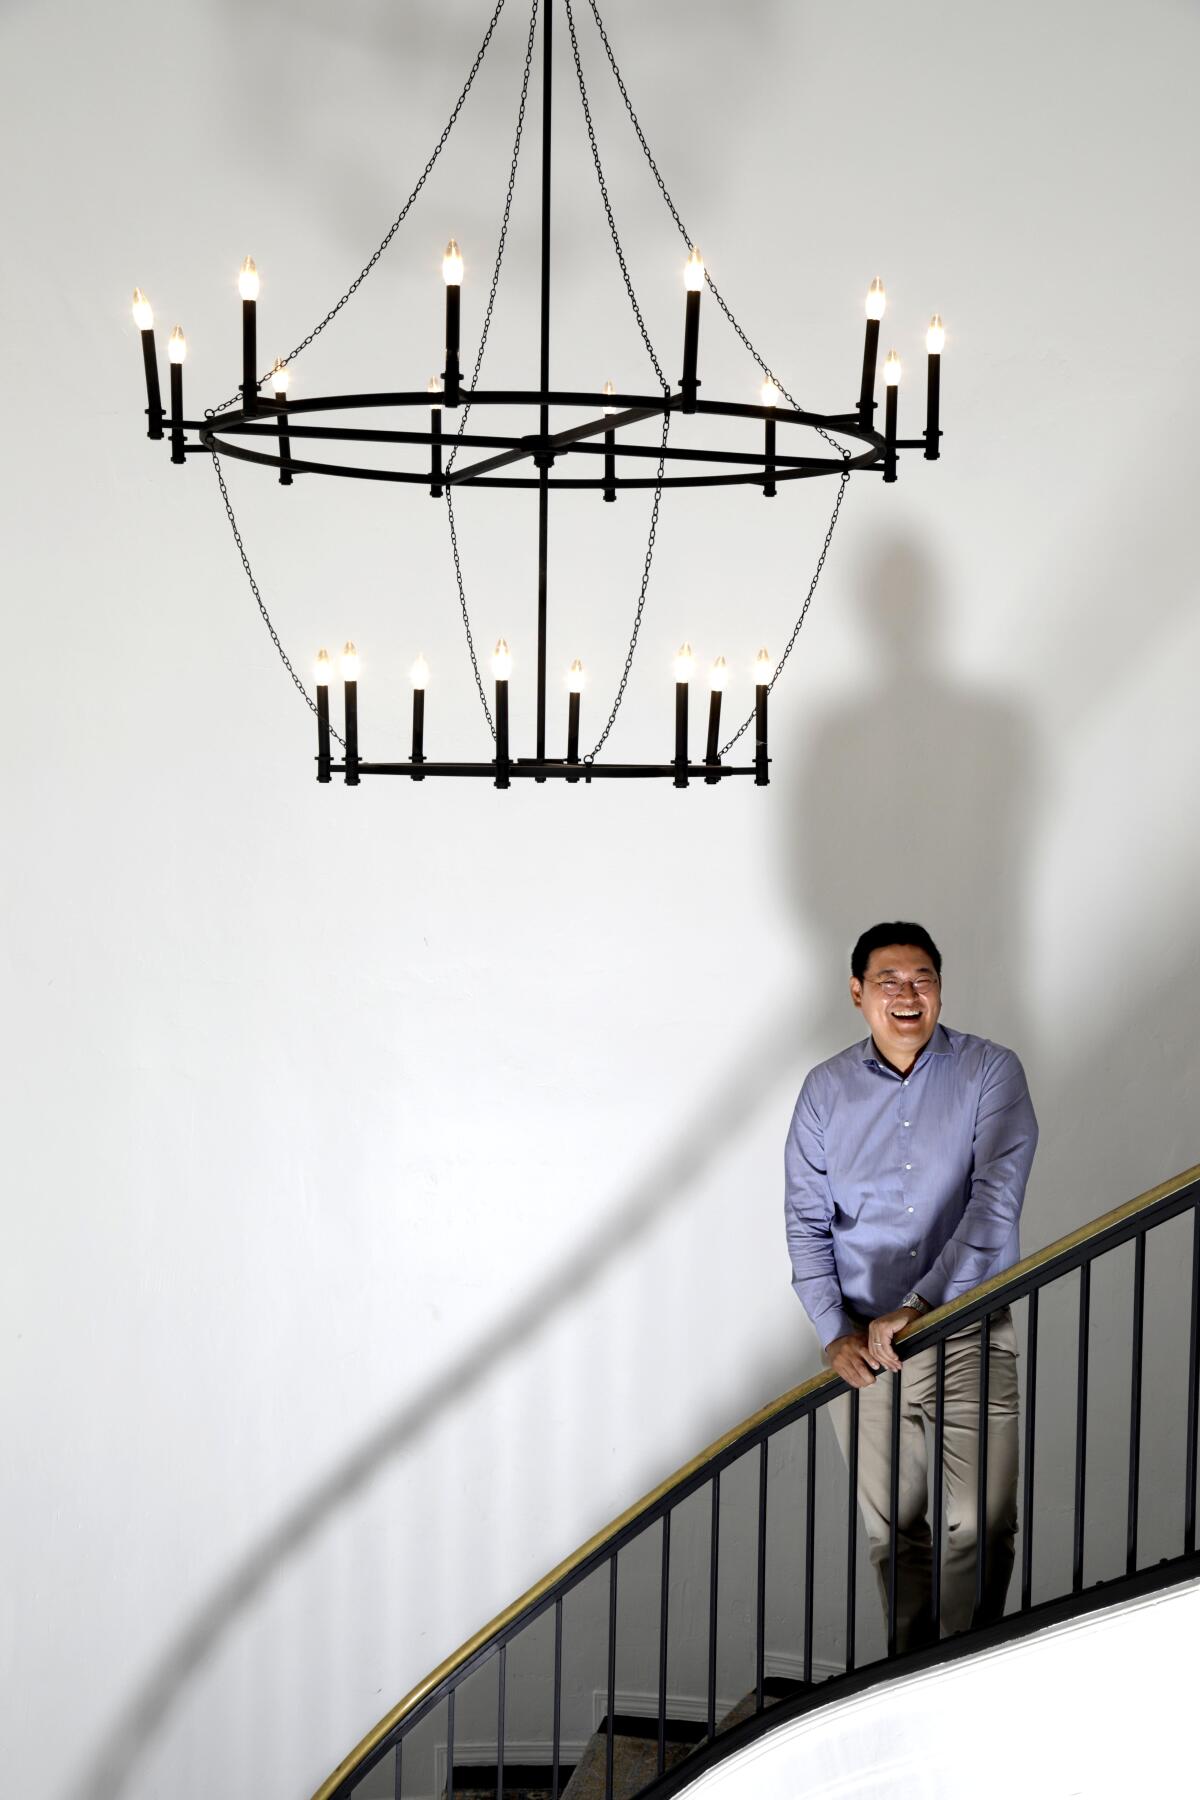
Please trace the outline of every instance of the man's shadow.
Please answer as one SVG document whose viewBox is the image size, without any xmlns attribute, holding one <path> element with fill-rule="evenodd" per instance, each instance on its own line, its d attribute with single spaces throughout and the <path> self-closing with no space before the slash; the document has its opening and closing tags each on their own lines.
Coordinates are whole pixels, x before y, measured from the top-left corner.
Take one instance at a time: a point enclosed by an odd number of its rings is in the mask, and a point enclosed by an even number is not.
<svg viewBox="0 0 1200 1800">
<path fill-rule="evenodd" d="M 937 568 L 913 540 L 888 536 L 869 547 L 853 599 L 858 627 L 853 687 L 802 732 L 789 782 L 794 798 L 780 843 L 782 884 L 815 968 L 849 970 L 849 951 L 856 932 L 879 920 L 904 919 L 925 923 L 947 960 L 944 1022 L 988 1035 L 1016 1047 L 1026 1042 L 1022 993 L 1027 875 L 1036 778 L 1032 728 L 1011 699 L 991 687 L 962 683 L 946 665 L 947 609 Z M 852 1038 L 842 990 L 815 1026 L 828 1055 Z"/>
</svg>

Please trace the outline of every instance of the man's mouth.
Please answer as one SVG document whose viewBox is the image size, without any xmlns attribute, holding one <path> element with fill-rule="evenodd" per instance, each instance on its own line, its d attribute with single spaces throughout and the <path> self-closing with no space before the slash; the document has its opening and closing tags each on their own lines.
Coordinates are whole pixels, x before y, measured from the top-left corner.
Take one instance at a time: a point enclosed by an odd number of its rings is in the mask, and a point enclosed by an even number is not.
<svg viewBox="0 0 1200 1800">
<path fill-rule="evenodd" d="M 912 1022 L 920 1019 L 923 1016 L 919 1010 L 912 1010 L 898 1011 L 893 1011 L 892 1017 L 903 1022 Z"/>
</svg>

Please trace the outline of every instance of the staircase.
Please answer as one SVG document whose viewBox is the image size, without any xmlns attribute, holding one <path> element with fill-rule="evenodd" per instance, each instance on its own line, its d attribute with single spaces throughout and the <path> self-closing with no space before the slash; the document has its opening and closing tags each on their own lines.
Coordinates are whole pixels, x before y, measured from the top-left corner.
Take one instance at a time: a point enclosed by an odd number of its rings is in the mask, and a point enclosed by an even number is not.
<svg viewBox="0 0 1200 1800">
<path fill-rule="evenodd" d="M 912 1326 L 898 1344 L 902 1361 L 976 1324 L 989 1368 L 989 1322 L 1000 1308 L 1012 1307 L 1020 1346 L 1021 1517 L 1017 1560 L 1004 1617 L 902 1655 L 861 1551 L 857 1498 L 857 1396 L 851 1395 L 849 1457 L 836 1447 L 827 1409 L 848 1390 L 830 1371 L 815 1377 L 732 1430 L 581 1549 L 403 1698 L 317 1791 L 317 1800 L 665 1800 L 780 1723 L 910 1671 L 949 1661 L 1196 1576 L 1197 1435 L 1200 1406 L 1200 1165 L 1104 1215 Z M 934 1570 L 941 1569 L 943 1443 L 934 1429 L 931 1520 Z M 980 1458 L 979 1518 L 983 1517 L 987 1456 Z M 895 1532 L 884 1589 L 894 1594 Z M 891 1380 L 897 1421 L 904 1368 Z M 939 1418 L 945 1358 L 937 1349 Z M 988 1419 L 986 1378 L 980 1396 L 980 1423 Z"/>
</svg>

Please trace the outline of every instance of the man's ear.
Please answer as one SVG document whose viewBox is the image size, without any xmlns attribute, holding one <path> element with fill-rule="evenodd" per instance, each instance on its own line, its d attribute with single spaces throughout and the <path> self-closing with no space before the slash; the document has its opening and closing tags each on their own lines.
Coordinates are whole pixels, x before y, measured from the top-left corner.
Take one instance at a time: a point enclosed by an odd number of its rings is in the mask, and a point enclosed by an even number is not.
<svg viewBox="0 0 1200 1800">
<path fill-rule="evenodd" d="M 855 1007 L 861 1010 L 863 987 L 861 980 L 852 976 L 849 983 L 850 996 Z"/>
</svg>

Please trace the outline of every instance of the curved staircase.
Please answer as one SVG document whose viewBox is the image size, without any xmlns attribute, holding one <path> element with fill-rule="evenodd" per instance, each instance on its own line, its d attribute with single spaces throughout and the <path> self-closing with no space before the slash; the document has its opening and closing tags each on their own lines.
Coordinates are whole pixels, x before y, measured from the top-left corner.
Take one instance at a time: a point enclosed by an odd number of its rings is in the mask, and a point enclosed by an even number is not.
<svg viewBox="0 0 1200 1800">
<path fill-rule="evenodd" d="M 853 1446 L 848 1469 L 834 1444 L 827 1409 L 847 1388 L 830 1371 L 813 1378 L 733 1429 L 580 1549 L 449 1658 L 388 1713 L 318 1790 L 317 1800 L 663 1800 L 779 1724 L 892 1678 L 964 1656 L 1200 1575 L 1196 1543 L 1198 1403 L 1200 1399 L 1200 1165 L 1106 1214 L 922 1320 L 897 1341 L 902 1360 L 977 1322 L 986 1351 L 991 1316 L 1011 1305 L 1021 1347 L 1022 1504 L 1017 1566 L 1003 1619 L 898 1655 L 872 1582 L 862 1579 Z M 931 1525 L 936 1569 L 942 1546 L 942 1434 L 934 1427 Z"/>
</svg>

